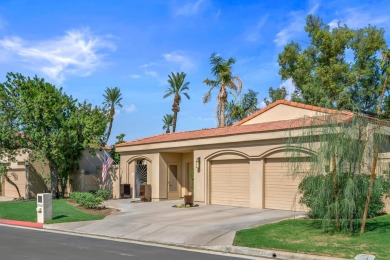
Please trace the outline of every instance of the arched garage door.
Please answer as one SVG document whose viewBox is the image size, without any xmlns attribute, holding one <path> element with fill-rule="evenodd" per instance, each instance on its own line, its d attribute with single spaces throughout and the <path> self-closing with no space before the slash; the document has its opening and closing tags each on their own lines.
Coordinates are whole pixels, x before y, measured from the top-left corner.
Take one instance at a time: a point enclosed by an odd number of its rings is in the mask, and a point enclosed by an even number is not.
<svg viewBox="0 0 390 260">
<path fill-rule="evenodd" d="M 211 161 L 210 184 L 210 194 L 211 204 L 225 205 L 236 206 L 249 207 L 249 181 L 250 177 L 249 170 L 249 160 L 221 160 L 219 161 Z"/>
<path fill-rule="evenodd" d="M 264 198 L 265 208 L 274 209 L 290 210 L 305 211 L 305 208 L 299 204 L 298 188 L 301 178 L 292 176 L 292 169 L 296 164 L 295 162 L 294 165 L 286 159 L 266 159 L 265 167 L 264 192 Z M 307 160 L 303 159 L 300 163 L 299 169 L 302 170 L 307 169 L 309 165 Z"/>
</svg>

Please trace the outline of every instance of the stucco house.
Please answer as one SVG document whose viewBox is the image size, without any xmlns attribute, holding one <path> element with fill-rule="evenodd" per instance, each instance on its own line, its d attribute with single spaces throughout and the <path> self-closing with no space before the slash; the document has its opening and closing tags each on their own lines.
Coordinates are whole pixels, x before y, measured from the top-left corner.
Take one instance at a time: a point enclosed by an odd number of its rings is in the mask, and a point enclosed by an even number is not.
<svg viewBox="0 0 390 260">
<path fill-rule="evenodd" d="M 120 198 L 126 196 L 139 197 L 139 184 L 146 183 L 151 184 L 153 201 L 178 199 L 189 193 L 193 171 L 194 195 L 194 201 L 208 204 L 229 205 L 262 209 L 263 208 L 291 210 L 305 210 L 297 202 L 297 189 L 300 182 L 300 178 L 293 178 L 290 173 L 290 158 L 286 158 L 286 142 L 289 137 L 301 135 L 305 120 L 309 120 L 314 117 L 340 113 L 339 111 L 288 101 L 280 100 L 264 108 L 232 126 L 227 127 L 157 135 L 117 145 L 115 150 L 122 155 L 117 179 L 113 182 L 113 198 Z M 316 151 L 300 150 L 300 158 L 303 169 L 307 163 L 307 159 Z M 382 163 L 388 163 L 390 157 L 388 152 L 383 152 L 380 157 Z M 342 112 L 346 117 L 351 116 L 351 112 Z"/>
<path fill-rule="evenodd" d="M 7 162 L 9 170 L 7 175 L 11 181 L 17 185 L 21 196 L 28 199 L 36 197 L 36 193 L 49 192 L 50 183 L 50 170 L 47 164 L 40 161 L 34 161 L 30 159 L 30 153 L 20 153 L 16 158 L 16 160 Z M 112 190 L 112 180 L 115 176 L 110 173 L 104 184 L 101 181 L 101 169 L 103 157 L 103 151 L 98 151 L 93 155 L 89 151 L 85 150 L 79 162 L 79 168 L 69 177 L 68 192 L 73 191 L 85 191 L 96 190 L 102 187 Z M 14 197 L 15 198 L 19 197 L 16 189 L 13 185 L 6 181 L 4 177 L 0 177 L 0 196 Z"/>
</svg>

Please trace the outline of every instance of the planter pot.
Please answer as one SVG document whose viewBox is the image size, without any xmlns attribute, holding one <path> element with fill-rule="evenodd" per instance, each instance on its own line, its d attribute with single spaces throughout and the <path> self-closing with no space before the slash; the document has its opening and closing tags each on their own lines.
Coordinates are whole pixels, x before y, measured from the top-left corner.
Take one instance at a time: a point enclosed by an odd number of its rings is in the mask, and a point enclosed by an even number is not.
<svg viewBox="0 0 390 260">
<path fill-rule="evenodd" d="M 149 184 L 145 184 L 147 185 L 140 185 L 140 200 L 143 202 L 151 202 L 151 185 Z"/>
<path fill-rule="evenodd" d="M 184 203 L 185 207 L 186 205 L 190 205 L 192 208 L 194 201 L 194 199 L 192 194 L 190 195 L 184 195 Z"/>
</svg>

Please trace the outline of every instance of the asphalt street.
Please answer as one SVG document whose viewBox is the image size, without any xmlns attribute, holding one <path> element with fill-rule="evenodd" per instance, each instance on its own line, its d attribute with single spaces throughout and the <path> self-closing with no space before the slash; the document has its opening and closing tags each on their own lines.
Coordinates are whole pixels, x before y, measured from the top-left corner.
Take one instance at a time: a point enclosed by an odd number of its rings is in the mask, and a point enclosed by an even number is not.
<svg viewBox="0 0 390 260">
<path fill-rule="evenodd" d="M 199 259 L 206 260 L 213 259 L 217 260 L 240 259 L 235 257 L 211 254 L 161 247 L 145 245 L 109 240 L 49 232 L 44 231 L 18 228 L 0 225 L 0 260 L 20 260 L 24 259 L 33 260 L 63 260 L 76 259 L 85 260 L 89 259 L 100 260 L 142 259 L 143 260 L 167 260 L 178 259 L 195 260 Z"/>
</svg>

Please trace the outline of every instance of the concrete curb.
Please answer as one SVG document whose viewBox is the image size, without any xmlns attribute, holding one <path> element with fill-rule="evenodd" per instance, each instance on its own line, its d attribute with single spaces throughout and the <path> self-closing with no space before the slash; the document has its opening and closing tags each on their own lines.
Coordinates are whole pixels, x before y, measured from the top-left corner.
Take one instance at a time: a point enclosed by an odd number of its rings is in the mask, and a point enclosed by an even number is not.
<svg viewBox="0 0 390 260">
<path fill-rule="evenodd" d="M 43 229 L 43 224 L 39 223 L 23 221 L 12 220 L 6 219 L 0 219 L 0 224 L 10 225 L 19 226 L 34 228 Z"/>
<path fill-rule="evenodd" d="M 172 247 L 177 249 L 192 250 L 198 250 L 207 253 L 207 252 L 224 253 L 232 255 L 244 256 L 253 257 L 260 257 L 272 259 L 287 260 L 347 260 L 342 258 L 331 257 L 289 252 L 263 249 L 242 247 L 234 246 L 200 246 L 184 244 L 170 243 L 162 243 L 154 241 L 140 240 L 130 239 L 121 237 L 117 237 L 105 235 L 101 235 L 94 233 L 89 233 L 56 228 L 54 229 L 50 228 L 50 224 L 45 224 L 43 229 L 54 232 L 56 231 L 70 234 L 75 235 L 84 235 L 88 236 L 97 237 L 101 239 L 111 239 L 125 241 L 132 243 L 143 244 L 148 244 L 146 245 L 165 247 L 163 246 Z M 272 256 L 276 253 L 276 257 Z"/>
<path fill-rule="evenodd" d="M 312 255 L 308 254 L 300 253 L 296 253 L 284 251 L 270 250 L 269 249 L 251 248 L 235 246 L 206 246 L 205 249 L 220 251 L 228 253 L 251 256 L 266 257 L 275 259 L 286 260 L 341 260 L 345 260 L 344 258 L 340 258 L 325 256 Z"/>
</svg>

